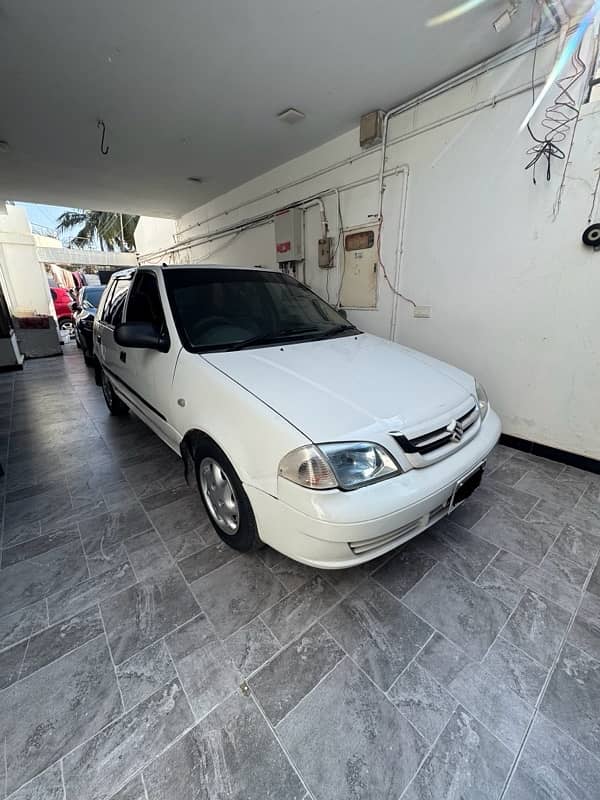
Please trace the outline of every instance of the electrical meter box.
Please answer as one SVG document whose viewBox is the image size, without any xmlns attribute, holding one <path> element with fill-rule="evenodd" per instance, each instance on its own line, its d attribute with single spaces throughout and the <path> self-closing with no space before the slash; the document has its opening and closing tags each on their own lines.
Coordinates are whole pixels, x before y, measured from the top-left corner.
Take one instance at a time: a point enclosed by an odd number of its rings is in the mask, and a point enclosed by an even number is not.
<svg viewBox="0 0 600 800">
<path fill-rule="evenodd" d="M 300 208 L 291 208 L 276 214 L 274 221 L 276 253 L 276 259 L 278 263 L 297 261 L 302 261 L 304 256 L 303 249 L 303 210 Z"/>
<path fill-rule="evenodd" d="M 340 299 L 341 305 L 348 308 L 375 308 L 377 304 L 378 246 L 379 225 L 344 230 L 344 253 L 343 276 Z"/>
</svg>

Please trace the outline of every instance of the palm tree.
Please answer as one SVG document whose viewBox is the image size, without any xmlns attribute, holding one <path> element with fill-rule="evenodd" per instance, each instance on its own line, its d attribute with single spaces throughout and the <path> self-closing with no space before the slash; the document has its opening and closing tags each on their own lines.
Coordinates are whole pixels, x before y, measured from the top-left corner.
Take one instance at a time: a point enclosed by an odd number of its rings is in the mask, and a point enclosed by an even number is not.
<svg viewBox="0 0 600 800">
<path fill-rule="evenodd" d="M 76 234 L 69 242 L 70 246 L 84 248 L 97 242 L 102 250 L 112 250 L 131 251 L 135 250 L 134 232 L 139 220 L 139 216 L 126 214 L 81 209 L 81 210 L 65 212 L 58 217 L 57 232 L 66 232 L 78 227 L 79 229 Z"/>
</svg>

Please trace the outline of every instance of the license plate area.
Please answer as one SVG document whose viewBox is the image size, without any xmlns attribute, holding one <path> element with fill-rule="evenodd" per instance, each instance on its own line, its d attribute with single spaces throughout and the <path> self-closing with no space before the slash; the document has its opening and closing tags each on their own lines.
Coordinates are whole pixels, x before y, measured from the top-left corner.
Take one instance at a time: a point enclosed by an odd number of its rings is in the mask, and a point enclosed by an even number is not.
<svg viewBox="0 0 600 800">
<path fill-rule="evenodd" d="M 460 480 L 456 485 L 450 503 L 450 513 L 463 502 L 472 495 L 475 490 L 480 486 L 485 468 L 485 462 L 477 467 L 474 471 Z"/>
</svg>

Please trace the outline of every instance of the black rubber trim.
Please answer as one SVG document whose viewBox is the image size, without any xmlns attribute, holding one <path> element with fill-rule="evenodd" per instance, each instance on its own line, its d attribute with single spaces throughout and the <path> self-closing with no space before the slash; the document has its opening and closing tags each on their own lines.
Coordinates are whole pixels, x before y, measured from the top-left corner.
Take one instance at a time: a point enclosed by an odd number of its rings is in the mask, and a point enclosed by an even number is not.
<svg viewBox="0 0 600 800">
<path fill-rule="evenodd" d="M 518 450 L 545 458 L 554 461 L 579 468 L 596 474 L 600 474 L 600 460 L 545 445 L 503 433 L 500 438 L 500 443 Z"/>
<path fill-rule="evenodd" d="M 145 406 L 164 421 L 168 421 L 167 417 L 149 403 L 137 392 L 118 376 L 107 367 L 103 366 L 104 371 L 114 380 L 125 388 L 129 392 L 142 402 Z"/>
</svg>

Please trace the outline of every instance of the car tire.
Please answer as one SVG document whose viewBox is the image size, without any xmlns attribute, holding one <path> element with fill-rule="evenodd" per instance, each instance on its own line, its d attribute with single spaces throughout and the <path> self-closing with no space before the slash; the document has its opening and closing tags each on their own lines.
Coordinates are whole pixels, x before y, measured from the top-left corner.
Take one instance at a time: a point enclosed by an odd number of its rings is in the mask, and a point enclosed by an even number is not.
<svg viewBox="0 0 600 800">
<path fill-rule="evenodd" d="M 71 335 L 74 331 L 74 327 L 72 319 L 69 317 L 61 317 L 58 321 L 59 330 L 63 332 L 68 331 Z"/>
<path fill-rule="evenodd" d="M 101 373 L 101 385 L 106 404 L 111 415 L 118 416 L 122 416 L 128 413 L 128 408 L 125 404 L 116 394 L 108 377 L 103 370 Z"/>
<path fill-rule="evenodd" d="M 244 552 L 260 549 L 263 545 L 259 537 L 255 517 L 247 495 L 233 466 L 221 449 L 211 439 L 207 439 L 198 445 L 195 452 L 195 473 L 199 492 L 208 516 L 218 536 L 233 549 Z"/>
</svg>

